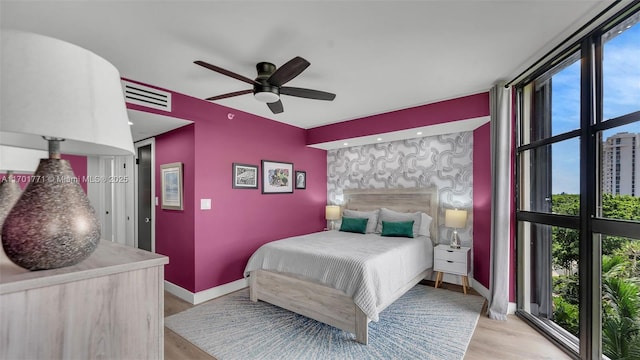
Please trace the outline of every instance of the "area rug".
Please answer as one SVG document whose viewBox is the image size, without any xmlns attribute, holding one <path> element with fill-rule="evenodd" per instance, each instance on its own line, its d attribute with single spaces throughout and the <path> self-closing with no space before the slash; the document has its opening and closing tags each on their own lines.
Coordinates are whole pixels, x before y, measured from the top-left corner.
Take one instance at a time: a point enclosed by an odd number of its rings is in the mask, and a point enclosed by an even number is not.
<svg viewBox="0 0 640 360">
<path fill-rule="evenodd" d="M 381 313 L 379 322 L 369 322 L 369 345 L 356 343 L 354 335 L 261 301 L 255 303 L 250 301 L 247 288 L 194 307 L 188 310 L 165 318 L 165 326 L 219 360 L 248 360 L 257 359 L 272 360 L 333 359 L 347 360 L 378 359 L 433 359 L 444 360 L 462 359 L 473 333 L 484 301 L 482 297 L 454 292 L 418 284 Z"/>
</svg>

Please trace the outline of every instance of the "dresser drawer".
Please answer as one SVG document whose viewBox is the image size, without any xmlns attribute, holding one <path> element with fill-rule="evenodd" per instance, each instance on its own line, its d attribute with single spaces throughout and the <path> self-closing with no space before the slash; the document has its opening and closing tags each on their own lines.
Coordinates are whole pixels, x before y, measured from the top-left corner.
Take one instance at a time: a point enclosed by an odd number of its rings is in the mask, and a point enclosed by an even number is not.
<svg viewBox="0 0 640 360">
<path fill-rule="evenodd" d="M 467 258 L 467 251 L 461 251 L 458 249 L 453 249 L 445 247 L 436 247 L 435 259 L 448 260 L 455 262 L 465 262 L 466 264 Z"/>
<path fill-rule="evenodd" d="M 456 262 L 449 260 L 444 260 L 436 257 L 434 265 L 434 271 L 449 273 L 451 274 L 464 275 L 466 276 L 468 274 L 466 261 L 464 262 Z"/>
</svg>

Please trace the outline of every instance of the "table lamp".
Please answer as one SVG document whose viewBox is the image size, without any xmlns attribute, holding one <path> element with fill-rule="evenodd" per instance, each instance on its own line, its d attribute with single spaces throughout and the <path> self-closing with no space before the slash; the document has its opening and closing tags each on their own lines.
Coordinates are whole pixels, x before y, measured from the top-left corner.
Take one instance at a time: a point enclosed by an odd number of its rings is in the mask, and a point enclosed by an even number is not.
<svg viewBox="0 0 640 360">
<path fill-rule="evenodd" d="M 329 221 L 330 221 L 330 230 L 334 230 L 335 228 L 334 221 L 340 219 L 340 206 L 336 205 L 327 205 L 325 209 L 325 219 Z"/>
<path fill-rule="evenodd" d="M 467 210 L 450 209 L 445 210 L 445 226 L 447 227 L 454 228 L 450 244 L 450 247 L 455 248 L 460 248 L 461 246 L 460 239 L 457 230 L 466 226 L 467 216 Z"/>
<path fill-rule="evenodd" d="M 0 74 L 0 144 L 29 149 L 48 149 L 50 158 L 41 160 L 31 180 L 4 220 L 1 233 L 3 249 L 11 261 L 28 270 L 52 269 L 76 264 L 87 258 L 97 247 L 100 237 L 100 225 L 94 210 L 67 161 L 60 158 L 61 153 L 84 155 L 133 155 L 134 149 L 119 73 L 113 65 L 90 51 L 60 40 L 36 34 L 2 29 L 0 40 L 2 52 Z"/>
</svg>

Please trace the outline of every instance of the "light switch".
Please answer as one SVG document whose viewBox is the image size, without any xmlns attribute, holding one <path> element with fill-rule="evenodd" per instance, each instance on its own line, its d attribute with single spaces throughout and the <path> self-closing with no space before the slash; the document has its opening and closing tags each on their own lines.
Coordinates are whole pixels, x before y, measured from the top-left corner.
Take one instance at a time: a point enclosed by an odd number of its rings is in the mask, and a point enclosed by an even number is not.
<svg viewBox="0 0 640 360">
<path fill-rule="evenodd" d="M 158 206 L 159 204 L 159 198 L 157 197 L 155 197 L 155 206 Z"/>
<path fill-rule="evenodd" d="M 201 199 L 201 210 L 210 210 L 211 208 L 211 199 Z"/>
</svg>

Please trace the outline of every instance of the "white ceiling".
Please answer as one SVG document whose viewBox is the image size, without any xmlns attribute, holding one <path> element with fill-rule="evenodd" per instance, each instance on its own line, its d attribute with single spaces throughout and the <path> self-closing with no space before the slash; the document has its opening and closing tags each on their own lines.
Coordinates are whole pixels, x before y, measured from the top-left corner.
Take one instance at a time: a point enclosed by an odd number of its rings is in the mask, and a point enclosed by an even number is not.
<svg viewBox="0 0 640 360">
<path fill-rule="evenodd" d="M 219 104 L 303 128 L 309 128 L 485 91 L 498 80 L 510 80 L 608 5 L 611 1 L 527 1 L 523 0 L 501 1 L 253 1 L 0 1 L 0 26 L 48 35 L 82 46 L 105 58 L 117 67 L 123 77 L 200 98 L 246 89 L 251 85 L 192 64 L 194 60 L 202 60 L 251 78 L 256 76 L 255 63 L 267 60 L 279 66 L 295 56 L 303 56 L 312 66 L 286 85 L 328 91 L 338 94 L 334 102 L 329 102 L 282 96 L 285 112 L 276 116 L 250 95 L 221 100 Z M 164 126 L 147 129 L 136 124 L 139 133 L 166 131 Z"/>
</svg>

